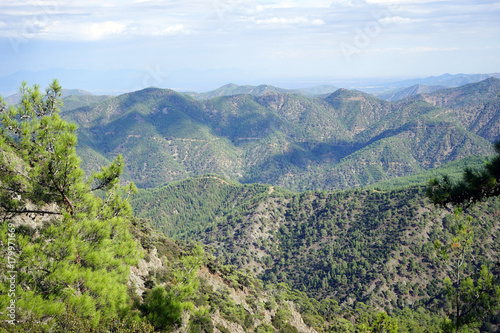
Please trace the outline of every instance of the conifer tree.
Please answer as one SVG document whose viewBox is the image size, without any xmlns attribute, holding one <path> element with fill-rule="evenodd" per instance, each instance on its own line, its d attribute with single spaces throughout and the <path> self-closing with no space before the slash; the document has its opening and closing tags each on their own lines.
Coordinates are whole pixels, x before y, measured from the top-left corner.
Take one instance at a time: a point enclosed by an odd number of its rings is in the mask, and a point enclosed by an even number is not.
<svg viewBox="0 0 500 333">
<path fill-rule="evenodd" d="M 497 141 L 494 145 L 496 156 L 480 170 L 475 170 L 470 168 L 466 168 L 463 173 L 462 180 L 458 182 L 454 182 L 446 175 L 440 179 L 436 178 L 430 180 L 427 190 L 427 195 L 433 203 L 444 207 L 450 204 L 453 206 L 461 206 L 466 208 L 478 202 L 490 197 L 495 197 L 500 195 L 500 141 Z"/>
<path fill-rule="evenodd" d="M 129 304 L 126 285 L 131 265 L 136 263 L 140 253 L 128 229 L 132 212 L 127 199 L 122 195 L 129 195 L 136 189 L 132 183 L 122 189 L 118 184 L 124 163 L 120 156 L 108 166 L 93 174 L 86 179 L 76 152 L 76 126 L 65 121 L 58 115 L 61 102 L 61 88 L 55 79 L 43 95 L 37 85 L 32 88 L 23 83 L 21 90 L 23 97 L 20 104 L 9 108 L 0 100 L 1 121 L 0 132 L 0 192 L 1 242 L 8 244 L 7 233 L 13 230 L 15 235 L 11 250 L 16 259 L 11 268 L 16 274 L 15 298 L 18 322 L 32 321 L 54 325 L 53 320 L 66 311 L 77 314 L 82 319 L 89 320 L 96 326 L 102 321 L 126 315 Z M 12 298 L 8 296 L 8 285 L 3 275 L 0 287 L 0 307 L 5 308 Z M 35 227 L 26 225 L 25 220 L 39 221 L 44 217 L 43 223 L 35 223 Z M 6 256 L 1 256 L 0 263 L 3 269 L 7 265 Z M 94 191 L 101 191 L 98 197 Z"/>
<path fill-rule="evenodd" d="M 440 179 L 430 179 L 426 193 L 429 199 L 437 206 L 445 207 L 450 206 L 454 207 L 455 215 L 448 229 L 448 237 L 442 241 L 436 241 L 434 245 L 438 257 L 445 268 L 447 276 L 444 280 L 444 287 L 449 306 L 448 317 L 443 327 L 447 331 L 459 332 L 464 329 L 479 325 L 484 318 L 500 308 L 500 278 L 493 268 L 483 264 L 480 270 L 474 274 L 467 274 L 466 267 L 472 264 L 472 247 L 475 241 L 474 234 L 474 225 L 471 217 L 465 215 L 463 211 L 480 201 L 500 195 L 500 140 L 493 145 L 497 155 L 480 170 L 465 169 L 461 181 L 453 183 L 448 176 L 444 176 Z"/>
</svg>

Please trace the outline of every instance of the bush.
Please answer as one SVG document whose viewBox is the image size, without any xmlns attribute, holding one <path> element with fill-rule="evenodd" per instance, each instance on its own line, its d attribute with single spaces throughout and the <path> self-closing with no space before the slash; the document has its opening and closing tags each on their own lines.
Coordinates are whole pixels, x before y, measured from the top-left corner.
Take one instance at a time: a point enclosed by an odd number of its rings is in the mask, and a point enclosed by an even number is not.
<svg viewBox="0 0 500 333">
<path fill-rule="evenodd" d="M 147 296 L 144 302 L 140 307 L 140 309 L 146 319 L 157 329 L 163 330 L 170 329 L 176 326 L 180 326 L 182 323 L 182 315 L 183 309 L 182 304 L 174 299 L 174 297 L 162 287 L 155 287 Z"/>
<path fill-rule="evenodd" d="M 191 318 L 189 326 L 189 332 L 192 333 L 212 333 L 214 329 L 214 326 L 208 314 L 208 310 L 200 310 L 195 313 Z"/>
<path fill-rule="evenodd" d="M 255 333 L 273 333 L 275 332 L 274 328 L 271 325 L 263 323 L 262 324 L 256 327 L 255 329 Z"/>
</svg>

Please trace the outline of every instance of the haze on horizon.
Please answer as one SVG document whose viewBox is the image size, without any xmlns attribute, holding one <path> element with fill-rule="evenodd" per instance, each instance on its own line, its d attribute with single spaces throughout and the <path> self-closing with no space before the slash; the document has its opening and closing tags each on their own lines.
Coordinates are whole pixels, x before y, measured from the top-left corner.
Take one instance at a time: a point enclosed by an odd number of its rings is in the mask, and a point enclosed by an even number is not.
<svg viewBox="0 0 500 333">
<path fill-rule="evenodd" d="M 230 82 L 241 84 L 313 80 L 325 80 L 376 77 L 422 77 L 447 73 L 490 73 L 500 71 L 500 1 L 490 0 L 469 1 L 421 0 L 270 0 L 114 0 L 108 1 L 84 0 L 5 0 L 0 3 L 0 78 L 21 71 L 67 70 L 96 72 L 95 81 L 100 81 L 99 73 L 108 73 L 112 70 L 135 70 L 146 74 L 137 79 L 137 86 L 147 84 L 166 88 L 189 89 L 202 83 L 195 82 L 197 75 L 212 83 L 211 88 Z M 175 78 L 191 73 L 192 87 L 188 87 L 189 81 L 181 82 Z"/>
</svg>

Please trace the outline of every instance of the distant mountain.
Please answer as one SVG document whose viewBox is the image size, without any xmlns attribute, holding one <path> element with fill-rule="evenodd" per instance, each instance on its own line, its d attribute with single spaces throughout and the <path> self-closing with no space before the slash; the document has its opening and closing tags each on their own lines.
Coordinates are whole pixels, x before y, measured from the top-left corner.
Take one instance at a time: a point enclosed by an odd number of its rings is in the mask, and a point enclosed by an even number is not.
<svg viewBox="0 0 500 333">
<path fill-rule="evenodd" d="M 284 89 L 269 85 L 260 85 L 256 86 L 246 85 L 227 84 L 217 89 L 203 93 L 191 92 L 185 92 L 184 94 L 199 100 L 206 100 L 223 96 L 230 96 L 246 94 L 257 96 L 262 96 L 271 93 L 278 93 L 285 94 L 287 93 L 312 96 L 315 95 L 322 95 L 331 93 L 338 89 L 334 86 L 326 85 L 315 86 L 310 88 L 296 89 Z"/>
<path fill-rule="evenodd" d="M 340 89 L 324 98 L 273 92 L 258 96 L 248 94 L 218 97 L 200 101 L 171 90 L 151 88 L 107 99 L 95 104 L 63 112 L 65 117 L 80 124 L 80 150 L 85 150 L 88 157 L 83 159 L 85 163 L 92 160 L 92 167 L 121 153 L 125 157 L 128 177 L 142 187 L 154 187 L 170 181 L 208 173 L 216 173 L 245 183 L 256 182 L 272 184 L 295 190 L 316 189 L 342 189 L 368 185 L 381 181 L 425 171 L 468 156 L 491 154 L 491 142 L 500 137 L 500 105 L 494 91 L 500 91 L 500 80 L 491 79 L 459 88 L 447 89 L 427 95 L 420 95 L 394 102 L 385 101 L 360 91 Z M 465 112 L 471 112 L 474 105 L 490 116 L 488 123 L 481 122 L 473 125 Z M 440 105 L 433 96 L 440 96 L 450 104 Z M 464 108 L 461 98 L 471 103 L 470 108 Z"/>
<path fill-rule="evenodd" d="M 61 94 L 61 96 L 63 99 L 70 96 L 93 96 L 93 94 L 87 91 L 79 89 L 62 89 Z M 16 93 L 5 98 L 6 103 L 12 105 L 18 104 L 21 100 L 22 98 L 22 94 L 20 93 Z"/>
<path fill-rule="evenodd" d="M 330 94 L 338 90 L 338 88 L 334 86 L 330 85 L 319 85 L 308 88 L 297 89 L 302 92 L 303 92 L 308 95 L 317 95 L 315 96 Z"/>
<path fill-rule="evenodd" d="M 414 95 L 426 93 L 431 93 L 435 91 L 447 88 L 446 86 L 429 86 L 418 84 L 407 88 L 401 89 L 396 90 L 396 91 L 379 94 L 376 94 L 376 96 L 382 99 L 389 101 L 397 101 Z"/>
<path fill-rule="evenodd" d="M 439 76 L 435 76 L 394 81 L 379 79 L 367 80 L 369 79 L 359 79 L 345 82 L 344 84 L 339 84 L 342 86 L 360 90 L 378 96 L 382 94 L 391 94 L 401 90 L 403 90 L 416 85 L 427 86 L 441 86 L 449 88 L 461 86 L 467 84 L 480 82 L 491 77 L 500 78 L 500 73 L 487 73 L 485 74 L 444 74 Z"/>
<path fill-rule="evenodd" d="M 466 85 L 456 88 L 447 89 L 428 94 L 421 94 L 410 98 L 411 101 L 422 101 L 444 109 L 438 114 L 444 116 L 463 125 L 467 130 L 480 136 L 490 141 L 495 141 L 499 139 L 498 128 L 500 124 L 500 99 L 499 95 L 500 91 L 500 79 L 492 77 L 481 82 Z"/>
<path fill-rule="evenodd" d="M 73 95 L 69 95 L 63 98 L 63 104 L 62 111 L 71 110 L 81 107 L 87 106 L 104 101 L 108 99 L 114 97 L 107 95 L 99 95 L 85 94 L 79 95 L 75 94 Z"/>
<path fill-rule="evenodd" d="M 406 87 L 415 85 L 419 84 L 424 85 L 437 85 L 449 87 L 457 87 L 468 84 L 472 83 L 476 83 L 482 81 L 491 77 L 500 78 L 500 73 L 491 73 L 487 74 L 445 74 L 438 76 L 433 76 L 425 78 L 420 78 L 401 81 L 393 84 L 400 87 Z"/>
<path fill-rule="evenodd" d="M 236 95 L 247 94 L 257 96 L 261 96 L 271 92 L 274 93 L 286 93 L 291 91 L 285 89 L 279 88 L 269 85 L 265 85 L 253 86 L 247 85 L 241 86 L 234 84 L 227 84 L 215 90 L 203 93 L 189 92 L 183 93 L 186 95 L 194 98 L 200 100 L 205 100 L 217 97 L 224 96 L 231 96 Z"/>
</svg>

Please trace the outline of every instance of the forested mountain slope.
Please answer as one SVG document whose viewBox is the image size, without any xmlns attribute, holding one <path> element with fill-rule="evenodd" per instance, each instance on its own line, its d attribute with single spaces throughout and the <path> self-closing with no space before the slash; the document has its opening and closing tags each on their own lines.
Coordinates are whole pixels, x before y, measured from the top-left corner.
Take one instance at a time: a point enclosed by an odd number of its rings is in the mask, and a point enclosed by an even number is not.
<svg viewBox="0 0 500 333">
<path fill-rule="evenodd" d="M 389 309 L 401 308 L 409 304 L 438 304 L 442 296 L 440 287 L 443 271 L 438 268 L 432 242 L 446 236 L 450 217 L 449 212 L 433 207 L 424 196 L 424 188 L 420 187 L 384 191 L 368 190 L 353 190 L 338 192 L 306 192 L 297 194 L 267 185 L 240 185 L 215 176 L 208 176 L 178 182 L 152 190 L 142 190 L 132 201 L 136 214 L 153 220 L 158 229 L 175 238 L 196 240 L 212 247 L 220 261 L 251 269 L 267 282 L 286 282 L 294 288 L 305 291 L 311 296 L 320 299 L 331 297 L 345 304 L 360 302 Z M 480 227 L 476 236 L 482 240 L 475 252 L 480 262 L 488 262 L 495 259 L 498 252 L 500 200 L 491 200 L 471 212 Z"/>
<path fill-rule="evenodd" d="M 500 79 L 493 77 L 475 84 L 470 84 L 456 88 L 443 90 L 429 94 L 423 94 L 413 97 L 414 100 L 421 100 L 444 109 L 443 114 L 461 124 L 469 131 L 478 135 L 490 141 L 498 140 L 500 124 L 500 115 L 498 111 L 500 107 L 500 100 L 499 96 L 500 90 Z"/>
<path fill-rule="evenodd" d="M 491 154 L 490 143 L 500 135 L 500 105 L 494 91 L 500 91 L 500 80 L 492 78 L 482 82 L 390 103 L 359 91 L 340 89 L 322 99 L 286 93 L 270 92 L 262 96 L 246 95 L 225 96 L 199 101 L 173 91 L 152 88 L 112 98 L 87 106 L 65 111 L 64 117 L 79 124 L 80 153 L 84 158 L 84 168 L 89 168 L 122 153 L 127 163 L 126 177 L 133 180 L 141 187 L 154 187 L 170 181 L 213 172 L 244 183 L 256 182 L 272 184 L 295 190 L 320 189 L 346 189 L 421 172 L 467 156 Z"/>
</svg>

